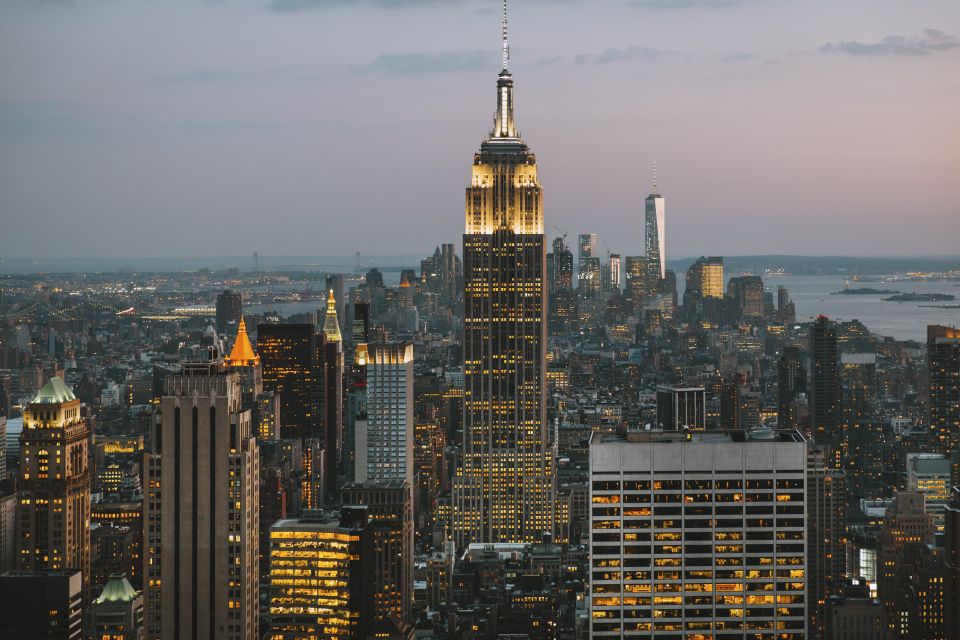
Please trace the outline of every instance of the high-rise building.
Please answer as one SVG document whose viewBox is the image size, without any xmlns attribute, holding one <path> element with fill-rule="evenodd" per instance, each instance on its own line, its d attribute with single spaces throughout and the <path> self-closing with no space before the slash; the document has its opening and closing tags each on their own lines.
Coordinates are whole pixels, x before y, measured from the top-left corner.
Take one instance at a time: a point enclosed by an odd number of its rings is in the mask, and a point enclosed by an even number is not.
<svg viewBox="0 0 960 640">
<path fill-rule="evenodd" d="M 83 582 L 80 571 L 76 569 L 39 569 L 34 571 L 16 570 L 0 575 L 0 600 L 2 612 L 0 616 L 0 638 L 14 640 L 38 640 L 42 639 L 79 640 L 83 639 Z"/>
<path fill-rule="evenodd" d="M 601 289 L 601 262 L 599 257 L 595 256 L 584 256 L 580 263 L 578 278 L 578 287 L 580 295 L 589 298 L 595 296 Z"/>
<path fill-rule="evenodd" d="M 233 327 L 239 322 L 242 317 L 242 296 L 240 292 L 236 292 L 229 290 L 225 290 L 216 296 L 215 317 L 216 331 L 220 334 L 233 333 Z"/>
<path fill-rule="evenodd" d="M 944 585 L 944 598 L 946 615 L 944 623 L 945 629 L 960 629 L 960 487 L 953 487 L 952 492 L 951 503 L 944 511 L 945 523 L 943 549 Z"/>
<path fill-rule="evenodd" d="M 763 319 L 765 315 L 764 292 L 762 279 L 758 276 L 737 276 L 731 278 L 728 283 L 727 294 L 732 298 L 741 318 L 754 321 Z"/>
<path fill-rule="evenodd" d="M 942 454 L 920 453 L 906 453 L 906 490 L 910 492 L 917 492 L 923 494 L 925 512 L 931 517 L 935 532 L 943 532 L 945 522 L 944 518 L 945 508 L 949 504 L 951 496 L 951 461 Z"/>
<path fill-rule="evenodd" d="M 847 501 L 846 478 L 843 471 L 831 467 L 823 456 L 817 453 L 810 456 L 807 477 L 807 565 L 808 569 L 807 602 L 810 637 L 820 637 L 824 630 L 826 601 L 832 595 L 838 593 L 841 582 L 846 577 L 846 505 Z"/>
<path fill-rule="evenodd" d="M 367 519 L 365 542 L 363 552 L 369 560 L 365 577 L 371 584 L 366 588 L 373 602 L 371 614 L 374 619 L 382 619 L 394 616 L 404 620 L 410 620 L 412 596 L 414 541 L 412 487 L 407 481 L 393 480 L 374 483 L 345 485 L 342 494 L 343 505 L 366 507 Z"/>
<path fill-rule="evenodd" d="M 353 640 L 364 637 L 363 627 L 372 617 L 373 604 L 370 591 L 370 555 L 365 552 L 366 509 L 345 508 L 339 520 L 330 519 L 317 512 L 307 512 L 298 518 L 280 520 L 270 528 L 270 580 L 269 603 L 270 631 L 267 637 L 278 640 L 306 640 L 312 638 L 335 640 Z"/>
<path fill-rule="evenodd" d="M 355 482 L 362 483 L 399 480 L 413 484 L 414 408 L 413 383 L 413 343 L 368 344 L 368 356 L 366 370 L 366 421 L 360 424 L 356 436 L 356 455 Z"/>
<path fill-rule="evenodd" d="M 836 327 L 826 316 L 819 316 L 811 327 L 810 334 L 811 361 L 810 374 L 810 414 L 811 428 L 816 444 L 830 447 L 828 455 L 832 460 L 831 465 L 841 469 L 842 461 L 841 457 L 840 406 L 839 357 Z"/>
<path fill-rule="evenodd" d="M 798 348 L 787 346 L 778 362 L 778 427 L 784 429 L 798 427 L 798 420 L 796 399 L 798 395 L 806 392 L 807 380 L 807 374 Z"/>
<path fill-rule="evenodd" d="M 584 267 L 585 259 L 591 257 L 597 257 L 598 241 L 597 234 L 588 233 L 578 235 L 578 267 L 579 279 L 582 279 L 582 274 Z"/>
<path fill-rule="evenodd" d="M 323 423 L 324 437 L 323 442 L 325 458 L 324 465 L 324 478 L 325 492 L 329 498 L 334 496 L 338 487 L 343 437 L 343 379 L 344 367 L 342 339 L 337 316 L 336 301 L 332 288 L 328 297 L 323 329 L 324 336 L 323 355 Z"/>
<path fill-rule="evenodd" d="M 649 287 L 651 282 L 655 277 L 655 273 L 650 269 L 654 263 L 650 262 L 646 256 L 626 256 L 625 261 L 625 293 L 633 302 L 635 306 L 641 304 L 656 292 Z"/>
<path fill-rule="evenodd" d="M 554 481 L 552 457 L 547 445 L 545 369 L 546 325 L 545 243 L 542 212 L 542 189 L 537 178 L 536 158 L 519 136 L 513 110 L 513 77 L 507 69 L 506 18 L 504 14 L 504 64 L 497 83 L 497 111 L 493 129 L 474 157 L 471 183 L 466 190 L 466 230 L 464 236 L 464 412 L 462 460 L 454 482 L 454 534 L 458 547 L 473 542 L 505 542 L 538 541 L 553 529 Z"/>
<path fill-rule="evenodd" d="M 144 607 L 142 594 L 136 591 L 123 574 L 112 575 L 100 594 L 93 602 L 91 608 L 91 624 L 95 640 L 144 640 Z"/>
<path fill-rule="evenodd" d="M 806 639 L 805 475 L 806 443 L 796 431 L 746 433 L 649 431 L 617 436 L 593 433 L 589 450 L 592 512 L 590 519 L 590 630 L 592 639 L 628 637 L 766 637 L 788 640 Z"/>
<path fill-rule="evenodd" d="M 878 577 L 878 595 L 886 610 L 887 621 L 896 636 L 909 638 L 912 624 L 911 613 L 914 609 L 912 575 L 907 565 L 923 554 L 933 538 L 933 529 L 930 516 L 925 512 L 923 495 L 915 492 L 897 492 L 887 509 L 878 539 L 877 557 Z"/>
<path fill-rule="evenodd" d="M 321 437 L 323 405 L 323 335 L 317 333 L 313 324 L 260 324 L 257 329 L 257 349 L 262 362 L 263 386 L 280 396 L 280 436 L 286 438 Z"/>
<path fill-rule="evenodd" d="M 930 441 L 934 451 L 950 456 L 956 452 L 960 452 L 960 328 L 932 325 L 928 327 L 927 349 L 929 384 L 929 415 Z"/>
<path fill-rule="evenodd" d="M 700 257 L 688 268 L 686 279 L 686 286 L 688 290 L 699 292 L 702 298 L 717 298 L 722 299 L 724 295 L 724 270 L 722 257 Z"/>
<path fill-rule="evenodd" d="M 667 431 L 681 431 L 685 429 L 698 430 L 706 430 L 706 389 L 702 387 L 679 388 L 675 387 L 662 386 L 657 388 L 657 423 L 654 428 Z"/>
<path fill-rule="evenodd" d="M 562 290 L 569 291 L 573 289 L 573 255 L 565 243 L 565 237 L 556 237 L 553 243 L 553 269 L 551 281 L 551 285 L 554 292 Z"/>
<path fill-rule="evenodd" d="M 145 456 L 147 486 L 145 498 L 145 553 L 144 564 L 147 636 L 164 640 L 176 638 L 253 640 L 258 637 L 259 455 L 250 409 L 243 409 L 240 374 L 226 369 L 210 357 L 184 363 L 181 373 L 167 377 L 152 449 Z"/>
<path fill-rule="evenodd" d="M 665 227 L 665 199 L 658 193 L 656 183 L 655 177 L 652 192 L 645 198 L 645 214 L 644 237 L 645 255 L 650 262 L 656 265 L 656 279 L 663 279 L 666 274 Z"/>
<path fill-rule="evenodd" d="M 81 571 L 85 595 L 90 581 L 90 518 L 91 480 L 88 450 L 90 431 L 80 414 L 80 402 L 60 377 L 52 377 L 32 399 L 23 415 L 23 429 L 20 435 L 20 473 L 17 520 L 19 547 L 16 568 L 27 571 L 75 569 Z"/>
<path fill-rule="evenodd" d="M 621 256 L 618 254 L 610 254 L 608 258 L 608 270 L 609 276 L 608 283 L 608 290 L 619 292 L 621 285 Z"/>
</svg>

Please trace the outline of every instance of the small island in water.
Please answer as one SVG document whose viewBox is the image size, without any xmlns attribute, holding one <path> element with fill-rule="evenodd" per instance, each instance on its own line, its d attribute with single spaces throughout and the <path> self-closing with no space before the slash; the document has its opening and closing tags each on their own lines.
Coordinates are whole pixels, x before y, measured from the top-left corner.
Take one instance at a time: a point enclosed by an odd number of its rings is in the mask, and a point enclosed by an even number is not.
<svg viewBox="0 0 960 640">
<path fill-rule="evenodd" d="M 932 302 L 953 301 L 956 297 L 950 294 L 936 293 L 900 293 L 883 299 L 886 301 L 907 302 Z"/>
<path fill-rule="evenodd" d="M 882 295 L 901 294 L 902 292 L 898 290 L 877 289 L 871 288 L 847 288 L 840 291 L 834 292 L 835 294 L 848 295 Z"/>
</svg>

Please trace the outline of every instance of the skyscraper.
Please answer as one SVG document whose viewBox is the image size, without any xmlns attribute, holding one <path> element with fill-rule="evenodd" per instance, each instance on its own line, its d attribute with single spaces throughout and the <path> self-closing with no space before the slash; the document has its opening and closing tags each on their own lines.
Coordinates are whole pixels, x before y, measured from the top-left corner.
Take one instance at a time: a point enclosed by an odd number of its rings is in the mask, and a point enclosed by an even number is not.
<svg viewBox="0 0 960 640">
<path fill-rule="evenodd" d="M 645 200 L 645 217 L 644 236 L 645 256 L 651 264 L 656 266 L 656 279 L 664 279 L 666 272 L 665 229 L 665 200 L 657 191 L 656 179 L 654 175 L 654 182 L 652 191 Z"/>
<path fill-rule="evenodd" d="M 929 410 L 930 442 L 935 451 L 950 456 L 956 452 L 960 452 L 960 329 L 944 326 L 930 325 L 928 329 L 927 347 L 929 380 Z"/>
<path fill-rule="evenodd" d="M 370 590 L 369 572 L 372 568 L 369 553 L 364 553 L 366 538 L 366 509 L 346 508 L 339 520 L 326 519 L 319 512 L 307 512 L 298 518 L 279 520 L 270 529 L 270 591 L 269 596 L 270 638 L 289 639 L 323 638 L 331 640 L 352 640 L 366 637 L 361 628 L 370 622 L 373 606 Z"/>
<path fill-rule="evenodd" d="M 224 334 L 233 331 L 231 327 L 239 322 L 242 316 L 242 297 L 241 293 L 229 290 L 225 290 L 216 296 L 215 316 L 216 330 L 219 334 Z"/>
<path fill-rule="evenodd" d="M 816 443 L 830 447 L 833 468 L 839 468 L 842 463 L 840 456 L 841 435 L 839 431 L 840 407 L 839 357 L 836 327 L 826 316 L 819 316 L 811 327 L 810 339 L 811 355 L 810 413 L 811 427 Z"/>
<path fill-rule="evenodd" d="M 648 431 L 618 436 L 593 433 L 590 444 L 590 636 L 595 640 L 632 637 L 707 638 L 777 638 L 781 640 L 802 640 L 806 637 L 805 478 L 806 443 L 798 433 L 762 431 L 751 434 L 708 432 L 666 432 Z"/>
<path fill-rule="evenodd" d="M 686 280 L 687 290 L 698 291 L 703 298 L 724 298 L 724 273 L 722 257 L 699 257 L 688 270 Z"/>
<path fill-rule="evenodd" d="M 366 370 L 366 403 L 367 421 L 359 425 L 356 444 L 355 481 L 361 483 L 399 480 L 413 484 L 414 397 L 413 392 L 413 343 L 406 342 L 393 344 L 369 344 Z"/>
<path fill-rule="evenodd" d="M 798 394 L 806 393 L 806 370 L 800 357 L 800 353 L 798 347 L 786 347 L 778 362 L 778 428 L 797 428 L 797 409 L 795 401 Z"/>
<path fill-rule="evenodd" d="M 29 571 L 74 569 L 82 572 L 84 591 L 90 586 L 90 504 L 91 480 L 88 459 L 89 429 L 80 415 L 80 402 L 60 377 L 52 377 L 35 396 L 24 413 L 20 444 L 21 461 L 17 519 L 19 548 L 16 568 Z"/>
<path fill-rule="evenodd" d="M 809 457 L 807 480 L 807 520 L 808 610 L 809 622 L 808 631 L 812 637 L 818 637 L 825 625 L 824 615 L 827 598 L 838 592 L 839 582 L 846 576 L 846 509 L 847 499 L 845 475 L 843 471 L 831 467 L 820 453 L 816 452 Z"/>
<path fill-rule="evenodd" d="M 332 288 L 328 297 L 323 329 L 324 338 L 323 351 L 323 425 L 324 437 L 323 441 L 325 458 L 324 465 L 324 485 L 327 496 L 333 496 L 337 491 L 343 440 L 343 391 L 342 386 L 344 367 L 342 338 L 337 317 L 337 306 Z"/>
<path fill-rule="evenodd" d="M 545 373 L 546 313 L 545 246 L 542 213 L 542 189 L 537 178 L 536 158 L 519 136 L 514 117 L 512 76 L 507 69 L 506 13 L 503 14 L 503 68 L 497 81 L 497 109 L 493 129 L 474 157 L 471 182 L 466 191 L 466 231 L 464 235 L 464 414 L 462 460 L 454 482 L 453 526 L 456 543 L 461 547 L 471 542 L 509 542 L 536 541 L 553 529 L 554 480 L 545 419 Z"/>
<path fill-rule="evenodd" d="M 323 351 L 321 334 L 317 333 L 313 324 L 260 324 L 257 329 L 257 347 L 262 363 L 263 386 L 280 395 L 280 434 L 282 438 L 320 437 L 320 429 L 322 422 Z"/>
<path fill-rule="evenodd" d="M 144 514 L 146 551 L 144 560 L 147 636 L 164 640 L 176 638 L 253 640 L 258 634 L 259 455 L 250 409 L 243 409 L 240 376 L 223 368 L 209 356 L 185 363 L 180 374 L 168 376 L 160 403 L 160 420 L 151 451 L 145 454 L 147 486 Z"/>
</svg>

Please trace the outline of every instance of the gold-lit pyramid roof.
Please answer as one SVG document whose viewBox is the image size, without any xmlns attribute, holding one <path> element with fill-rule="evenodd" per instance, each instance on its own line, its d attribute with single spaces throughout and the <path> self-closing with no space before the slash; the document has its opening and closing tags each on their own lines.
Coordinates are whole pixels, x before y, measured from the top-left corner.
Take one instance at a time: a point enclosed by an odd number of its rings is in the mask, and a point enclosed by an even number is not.
<svg viewBox="0 0 960 640">
<path fill-rule="evenodd" d="M 244 318 L 241 316 L 239 323 L 237 338 L 229 355 L 224 361 L 226 365 L 235 367 L 250 366 L 256 366 L 260 364 L 260 358 L 253 350 L 247 334 Z"/>
<path fill-rule="evenodd" d="M 333 289 L 330 289 L 327 301 L 327 309 L 323 329 L 325 335 L 327 340 L 333 342 L 341 342 L 342 339 L 337 318 L 336 304 Z"/>
</svg>

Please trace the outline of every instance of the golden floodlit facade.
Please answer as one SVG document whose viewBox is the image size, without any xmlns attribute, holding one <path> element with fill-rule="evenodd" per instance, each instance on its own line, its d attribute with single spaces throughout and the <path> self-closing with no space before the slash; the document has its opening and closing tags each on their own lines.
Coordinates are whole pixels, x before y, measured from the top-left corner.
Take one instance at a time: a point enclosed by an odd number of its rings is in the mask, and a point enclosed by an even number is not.
<svg viewBox="0 0 960 640">
<path fill-rule="evenodd" d="M 513 79 L 507 67 L 506 20 L 504 16 L 504 65 L 497 82 L 497 110 L 493 129 L 474 157 L 471 183 L 466 190 L 466 219 L 464 243 L 464 430 L 463 457 L 454 479 L 453 532 L 458 547 L 474 542 L 533 542 L 553 531 L 554 480 L 545 422 L 546 260 L 542 210 L 542 188 L 537 177 L 536 157 L 521 139 L 515 123 L 513 105 Z"/>
</svg>

